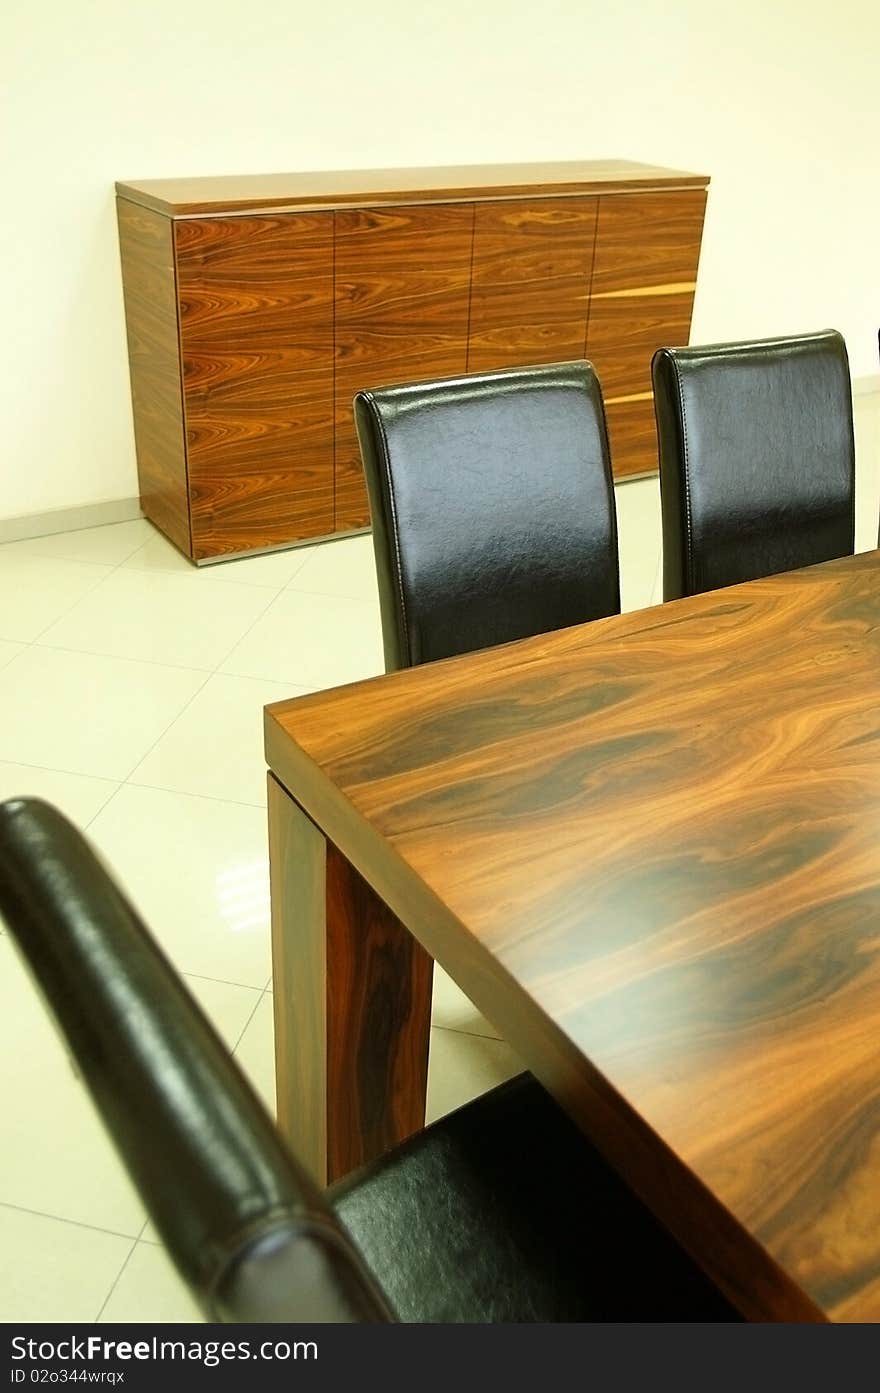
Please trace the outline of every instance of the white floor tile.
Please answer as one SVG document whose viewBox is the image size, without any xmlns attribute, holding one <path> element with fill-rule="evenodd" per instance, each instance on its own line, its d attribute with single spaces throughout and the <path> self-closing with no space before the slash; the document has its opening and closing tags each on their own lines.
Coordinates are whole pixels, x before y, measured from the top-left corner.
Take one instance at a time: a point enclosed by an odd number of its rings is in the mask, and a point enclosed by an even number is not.
<svg viewBox="0 0 880 1393">
<path fill-rule="evenodd" d="M 0 1202 L 135 1237 L 144 1223 L 144 1211 L 82 1085 L 77 1081 L 64 1048 L 45 1009 L 7 934 L 0 941 L 0 1038 L 3 1058 L 11 1065 L 4 1071 L 3 1104 L 0 1114 Z"/>
<path fill-rule="evenodd" d="M 76 604 L 78 600 L 112 573 L 112 568 L 16 552 L 9 546 L 0 547 L 0 638 L 30 643 Z"/>
<path fill-rule="evenodd" d="M 351 538 L 332 541 L 309 549 L 305 563 L 287 586 L 300 591 L 360 599 L 371 597 L 376 593 L 377 582 L 372 538 L 369 533 Z"/>
<path fill-rule="evenodd" d="M 135 767 L 205 681 L 205 673 L 31 646 L 0 671 L 0 759 L 112 779 L 122 779 Z"/>
<path fill-rule="evenodd" d="M 146 542 L 153 529 L 144 518 L 130 521 L 30 538 L 17 542 L 5 544 L 2 551 L 11 555 L 22 554 L 60 558 L 74 561 L 113 566 L 118 565 Z"/>
<path fill-rule="evenodd" d="M 273 1003 L 272 994 L 268 992 L 262 998 L 241 1039 L 235 1052 L 236 1059 L 273 1118 L 276 1113 Z"/>
<path fill-rule="evenodd" d="M 21 796 L 40 798 L 57 807 L 80 829 L 84 829 L 119 785 L 114 781 L 6 762 L 0 762 L 0 800 Z"/>
<path fill-rule="evenodd" d="M 283 587 L 306 562 L 309 548 L 294 548 L 258 556 L 241 558 L 197 567 L 155 529 L 151 529 L 151 534 L 142 546 L 125 561 L 124 568 L 154 573 L 197 574 L 206 581 L 250 585 L 278 590 Z"/>
<path fill-rule="evenodd" d="M 221 604 L 211 583 L 204 581 L 199 571 L 187 576 L 143 572 L 119 568 L 40 637 L 42 645 L 155 663 L 213 670 L 265 609 L 270 597 L 263 588 L 243 585 L 224 585 Z"/>
<path fill-rule="evenodd" d="M 132 1246 L 131 1239 L 0 1206 L 0 1251 L 4 1254 L 0 1267 L 0 1309 L 3 1321 L 10 1323 L 41 1322 L 89 1322 L 94 1321 Z"/>
<path fill-rule="evenodd" d="M 154 934 L 181 972 L 262 989 L 270 974 L 269 892 L 266 817 L 261 809 L 150 788 L 124 785 L 92 823 L 88 833 L 107 859 Z"/>
<path fill-rule="evenodd" d="M 0 668 L 4 667 L 15 657 L 23 651 L 27 645 L 19 642 L 12 642 L 0 639 Z"/>
<path fill-rule="evenodd" d="M 266 805 L 266 765 L 263 748 L 263 706 L 298 695 L 309 689 L 288 684 L 217 674 L 213 675 L 130 777 L 130 782 L 260 806 Z"/>
<path fill-rule="evenodd" d="M 153 1243 L 138 1242 L 113 1289 L 97 1323 L 202 1323 L 202 1314 L 163 1248 Z"/>
<path fill-rule="evenodd" d="M 500 1033 L 479 1012 L 448 974 L 439 965 L 435 963 L 433 987 L 432 1024 L 437 1027 L 501 1039 Z"/>
<path fill-rule="evenodd" d="M 524 1067 L 510 1047 L 503 1041 L 478 1035 L 464 1034 L 451 1030 L 433 1029 L 431 1033 L 426 1119 L 429 1124 L 522 1071 Z"/>
<path fill-rule="evenodd" d="M 223 672 L 272 680 L 317 689 L 340 685 L 376 675 L 384 671 L 381 632 L 377 600 L 304 593 L 289 589 L 281 593 L 220 667 Z"/>
</svg>

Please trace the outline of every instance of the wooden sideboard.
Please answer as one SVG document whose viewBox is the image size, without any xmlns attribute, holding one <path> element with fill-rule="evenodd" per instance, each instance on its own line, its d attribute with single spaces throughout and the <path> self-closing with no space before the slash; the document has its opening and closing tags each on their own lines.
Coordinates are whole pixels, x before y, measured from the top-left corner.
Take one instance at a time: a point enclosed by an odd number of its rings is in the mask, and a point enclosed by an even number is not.
<svg viewBox="0 0 880 1393">
<path fill-rule="evenodd" d="M 649 361 L 656 346 L 688 342 L 706 198 L 707 177 L 623 161 L 156 180 L 115 185 L 142 510 L 188 557 L 200 563 L 368 526 L 369 514 L 351 409 L 358 388 L 534 363 L 588 358 L 597 366 L 605 397 L 612 457 L 617 478 L 657 469 Z"/>
</svg>

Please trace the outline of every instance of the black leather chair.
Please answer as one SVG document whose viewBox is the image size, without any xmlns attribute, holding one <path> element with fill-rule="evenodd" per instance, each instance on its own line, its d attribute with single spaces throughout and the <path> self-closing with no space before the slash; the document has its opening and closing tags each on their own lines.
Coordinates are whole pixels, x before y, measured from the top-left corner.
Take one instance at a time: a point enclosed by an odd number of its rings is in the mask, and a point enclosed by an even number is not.
<svg viewBox="0 0 880 1393">
<path fill-rule="evenodd" d="M 664 600 L 670 600 L 851 554 L 854 547 L 854 448 L 850 375 L 845 345 L 840 333 L 830 330 L 804 336 L 700 347 L 659 349 L 652 362 L 659 450 L 664 562 Z"/>
<path fill-rule="evenodd" d="M 602 395 L 590 363 L 576 362 L 503 371 L 361 392 L 354 398 L 354 413 L 369 492 L 387 671 L 573 625 L 620 611 L 615 508 Z"/>
<path fill-rule="evenodd" d="M 58 811 L 35 799 L 0 803 L 0 912 L 26 958 L 139 1192 L 178 1268 L 209 1318 L 227 1322 L 494 1322 L 616 1320 L 734 1320 L 735 1313 L 536 1083 L 527 1074 L 450 1116 L 324 1194 L 318 1192 L 287 1151 L 265 1111 L 213 1030 L 83 837 Z"/>
</svg>

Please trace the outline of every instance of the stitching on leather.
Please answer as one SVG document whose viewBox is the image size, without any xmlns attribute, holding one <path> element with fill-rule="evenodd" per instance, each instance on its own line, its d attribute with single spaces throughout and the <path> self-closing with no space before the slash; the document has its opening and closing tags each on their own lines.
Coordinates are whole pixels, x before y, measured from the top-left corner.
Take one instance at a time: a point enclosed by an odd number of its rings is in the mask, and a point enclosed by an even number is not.
<svg viewBox="0 0 880 1393">
<path fill-rule="evenodd" d="M 686 580 L 691 589 L 696 583 L 695 570 L 693 560 L 692 518 L 689 475 L 689 455 L 687 427 L 681 378 L 676 360 L 670 357 L 675 378 L 682 430 L 683 458 L 683 478 L 686 514 Z"/>
<path fill-rule="evenodd" d="M 382 465 L 387 484 L 392 525 L 392 534 L 396 563 L 395 577 L 407 651 L 406 656 L 408 666 L 412 662 L 412 644 L 403 587 L 401 554 L 400 553 L 397 516 L 388 449 L 388 441 L 380 411 L 376 406 L 373 393 L 365 392 L 364 396 L 370 402 L 382 444 Z"/>
</svg>

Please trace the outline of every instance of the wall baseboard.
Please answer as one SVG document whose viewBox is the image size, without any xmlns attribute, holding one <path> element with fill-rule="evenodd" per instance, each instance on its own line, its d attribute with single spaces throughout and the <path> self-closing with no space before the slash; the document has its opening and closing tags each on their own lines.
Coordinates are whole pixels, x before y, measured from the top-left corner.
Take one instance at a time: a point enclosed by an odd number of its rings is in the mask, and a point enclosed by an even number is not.
<svg viewBox="0 0 880 1393">
<path fill-rule="evenodd" d="M 0 544 L 20 540 L 138 519 L 143 516 L 138 497 L 108 500 L 104 502 L 55 510 L 50 512 L 0 519 Z"/>
</svg>

